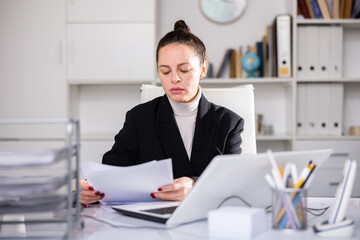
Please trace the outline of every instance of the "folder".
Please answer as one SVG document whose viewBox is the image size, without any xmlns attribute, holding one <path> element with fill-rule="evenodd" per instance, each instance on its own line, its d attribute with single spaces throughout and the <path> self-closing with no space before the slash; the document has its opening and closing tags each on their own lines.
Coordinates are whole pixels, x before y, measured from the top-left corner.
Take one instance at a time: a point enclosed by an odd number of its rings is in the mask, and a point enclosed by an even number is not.
<svg viewBox="0 0 360 240">
<path fill-rule="evenodd" d="M 323 17 L 323 19 L 331 19 L 331 17 L 329 9 L 327 5 L 327 4 L 326 0 L 317 0 L 318 2 L 318 6 L 319 4 L 320 11 Z"/>
<path fill-rule="evenodd" d="M 342 67 L 343 57 L 342 59 L 343 53 L 343 27 L 341 26 L 331 26 L 330 29 L 330 37 L 328 41 L 330 41 L 330 55 L 329 59 L 330 63 L 329 76 L 332 78 L 340 78 L 342 77 L 342 73 L 343 65 Z"/>
<path fill-rule="evenodd" d="M 306 37 L 305 50 L 306 58 L 305 73 L 305 77 L 308 78 L 317 78 L 318 76 L 318 27 L 316 26 L 306 26 Z"/>
<path fill-rule="evenodd" d="M 263 48 L 263 43 L 261 42 L 256 42 L 257 53 L 257 57 L 258 56 L 260 60 L 260 64 L 258 72 L 258 77 L 264 77 L 264 73 L 263 68 L 264 63 Z"/>
<path fill-rule="evenodd" d="M 297 87 L 297 134 L 301 136 L 301 135 L 305 135 L 306 131 L 306 120 L 307 92 L 307 84 L 298 84 Z"/>
<path fill-rule="evenodd" d="M 306 27 L 302 26 L 299 26 L 298 28 L 297 41 L 297 77 L 301 79 L 306 78 L 305 70 L 306 62 Z"/>
<path fill-rule="evenodd" d="M 318 4 L 317 0 L 311 0 L 311 2 L 313 9 L 315 17 L 315 18 L 320 19 L 322 19 L 322 16 L 319 5 Z"/>
<path fill-rule="evenodd" d="M 315 16 L 311 2 L 311 0 L 305 0 L 305 2 L 309 11 L 309 13 L 311 17 L 312 18 L 313 18 L 314 20 Z"/>
<path fill-rule="evenodd" d="M 273 68 L 273 40 L 272 27 L 270 24 L 267 29 L 268 43 L 268 67 L 269 77 L 274 77 Z"/>
<path fill-rule="evenodd" d="M 334 84 L 330 84 L 330 96 L 329 106 L 331 106 L 330 111 L 330 134 L 340 136 L 342 133 L 343 118 L 342 120 L 343 112 L 344 90 L 344 85 L 341 83 L 332 83 Z"/>
<path fill-rule="evenodd" d="M 340 0 L 333 0 L 333 17 L 334 19 L 338 19 L 340 16 Z"/>
<path fill-rule="evenodd" d="M 318 91 L 317 84 L 309 83 L 306 88 L 307 89 L 306 94 L 306 121 L 305 134 L 308 135 L 316 135 L 318 131 L 318 126 L 316 125 L 317 119 L 317 109 L 318 111 L 317 103 Z"/>
<path fill-rule="evenodd" d="M 328 26 L 318 26 L 318 65 L 317 63 L 318 69 L 318 78 L 325 79 L 329 77 L 330 76 L 329 72 L 330 64 L 330 54 L 331 50 L 330 45 L 331 38 L 330 37 L 330 27 Z"/>
<path fill-rule="evenodd" d="M 291 51 L 291 15 L 280 15 L 275 18 L 276 46 L 276 67 L 277 77 L 291 77 L 292 73 L 291 66 L 292 68 Z"/>
<path fill-rule="evenodd" d="M 330 88 L 331 84 L 326 83 L 324 84 L 317 84 L 317 102 L 316 104 L 318 109 L 317 111 L 316 132 L 319 135 L 330 135 L 330 123 L 331 119 L 330 112 L 333 107 L 329 104 L 330 100 L 330 99 L 335 96 L 331 96 L 331 90 Z"/>
</svg>

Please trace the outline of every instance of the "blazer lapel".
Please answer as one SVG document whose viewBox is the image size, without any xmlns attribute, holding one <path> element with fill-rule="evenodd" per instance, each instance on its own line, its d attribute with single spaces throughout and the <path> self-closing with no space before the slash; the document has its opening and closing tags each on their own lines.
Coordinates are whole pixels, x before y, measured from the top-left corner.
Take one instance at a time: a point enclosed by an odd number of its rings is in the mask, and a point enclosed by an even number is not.
<svg viewBox="0 0 360 240">
<path fill-rule="evenodd" d="M 191 157 L 191 164 L 195 172 L 196 176 L 199 176 L 201 172 L 205 169 L 211 159 L 210 158 L 211 151 L 214 139 L 214 136 L 216 132 L 216 126 L 213 119 L 212 112 L 208 110 L 210 110 L 211 106 L 207 99 L 202 94 L 199 104 L 198 111 L 195 128 Z"/>
<path fill-rule="evenodd" d="M 164 95 L 160 101 L 157 110 L 156 115 L 155 122 L 162 147 L 162 149 L 166 157 L 172 158 L 173 168 L 177 170 L 173 172 L 177 172 L 181 173 L 186 172 L 192 174 L 193 171 L 189 162 L 189 159 L 184 146 L 179 130 L 177 126 L 173 111 L 166 95 Z M 177 175 L 173 177 L 178 177 Z"/>
</svg>

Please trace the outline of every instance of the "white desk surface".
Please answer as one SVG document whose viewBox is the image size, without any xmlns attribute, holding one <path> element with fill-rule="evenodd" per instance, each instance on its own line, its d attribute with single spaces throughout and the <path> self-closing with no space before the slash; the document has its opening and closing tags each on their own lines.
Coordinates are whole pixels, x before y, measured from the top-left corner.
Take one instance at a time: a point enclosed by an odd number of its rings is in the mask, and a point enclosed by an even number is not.
<svg viewBox="0 0 360 240">
<path fill-rule="evenodd" d="M 166 229 L 164 225 L 143 220 L 124 216 L 113 210 L 108 206 L 94 206 L 83 209 L 82 214 L 90 215 L 94 217 L 102 219 L 118 226 L 122 225 L 131 226 L 143 226 L 154 227 L 154 229 L 146 228 L 132 229 L 121 227 L 114 227 L 105 223 L 99 222 L 90 218 L 82 217 L 85 224 L 85 228 L 76 230 L 76 238 L 81 240 L 100 239 L 104 240 L 109 239 L 129 239 L 184 240 L 197 240 L 208 239 L 212 240 L 229 239 L 236 239 L 236 235 L 234 238 L 227 238 L 219 236 L 213 236 L 208 233 L 207 226 L 207 222 L 203 221 L 181 226 L 173 229 Z M 312 227 L 315 223 L 326 220 L 331 212 L 330 208 L 321 217 L 315 217 L 308 213 L 308 227 L 307 231 L 275 230 L 271 229 L 271 218 L 269 215 L 268 227 L 267 231 L 254 237 L 255 240 L 272 239 L 297 239 L 301 240 L 310 239 L 323 239 L 315 236 L 313 232 Z M 360 239 L 360 199 L 351 199 L 347 211 L 347 216 L 355 220 L 355 235 L 351 238 L 346 239 Z M 309 198 L 307 206 L 311 208 L 320 208 L 332 205 L 334 198 Z"/>
</svg>

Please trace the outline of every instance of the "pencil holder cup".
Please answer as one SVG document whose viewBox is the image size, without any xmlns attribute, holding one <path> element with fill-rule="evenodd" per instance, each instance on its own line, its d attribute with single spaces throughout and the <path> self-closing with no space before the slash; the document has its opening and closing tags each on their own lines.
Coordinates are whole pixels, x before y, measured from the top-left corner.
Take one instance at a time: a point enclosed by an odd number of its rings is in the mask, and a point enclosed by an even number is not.
<svg viewBox="0 0 360 240">
<path fill-rule="evenodd" d="M 272 206 L 273 210 L 272 215 L 273 225 L 272 225 L 274 229 L 282 229 L 305 230 L 307 227 L 306 204 L 306 196 L 307 192 L 306 189 L 297 189 L 293 188 L 277 189 L 272 188 Z"/>
</svg>

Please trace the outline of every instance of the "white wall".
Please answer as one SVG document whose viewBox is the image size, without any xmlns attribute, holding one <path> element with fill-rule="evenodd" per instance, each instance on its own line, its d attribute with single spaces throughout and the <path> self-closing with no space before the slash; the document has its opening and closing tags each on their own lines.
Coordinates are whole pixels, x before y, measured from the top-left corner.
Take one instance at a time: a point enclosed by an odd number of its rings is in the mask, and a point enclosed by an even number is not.
<svg viewBox="0 0 360 240">
<path fill-rule="evenodd" d="M 291 13 L 291 1 L 287 0 L 248 0 L 248 4 L 244 14 L 236 21 L 232 23 L 223 25 L 214 23 L 207 19 L 202 13 L 200 9 L 198 0 L 158 0 L 157 13 L 157 41 L 168 32 L 172 30 L 175 22 L 180 19 L 185 20 L 191 29 L 192 33 L 198 36 L 204 43 L 207 49 L 208 60 L 214 64 L 214 73 L 218 69 L 226 49 L 229 48 L 238 48 L 242 46 L 244 51 L 248 45 L 255 45 L 255 41 L 260 41 L 265 32 L 265 26 L 270 24 L 276 14 L 285 13 Z"/>
</svg>

